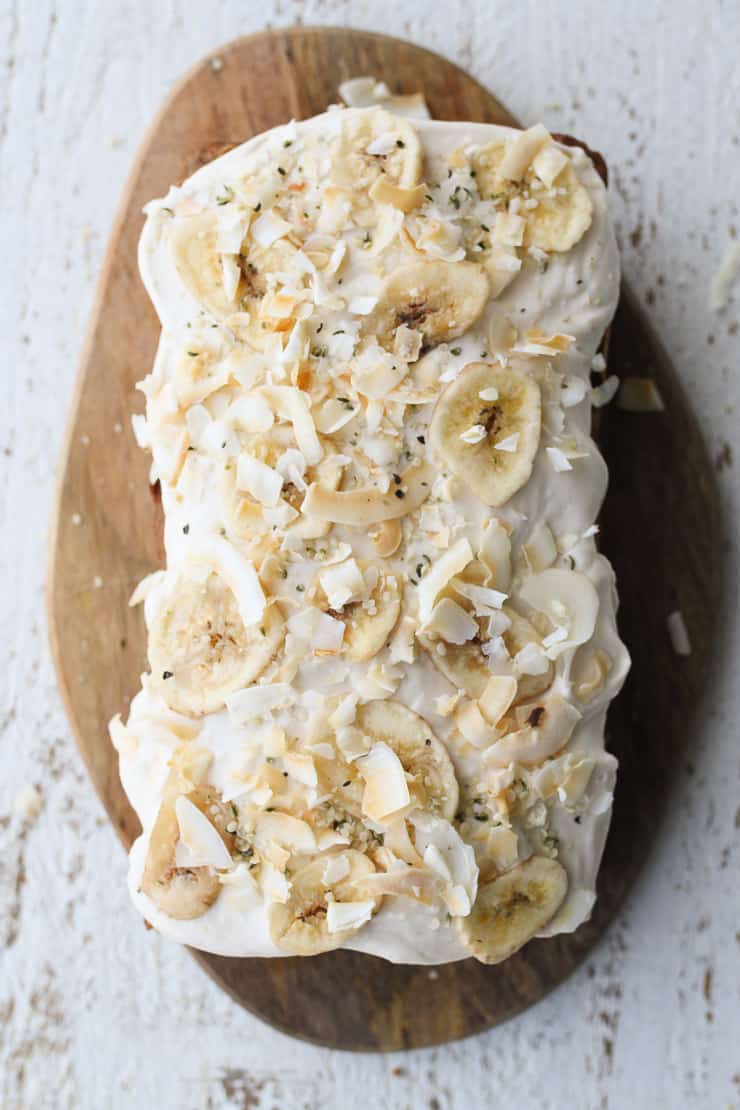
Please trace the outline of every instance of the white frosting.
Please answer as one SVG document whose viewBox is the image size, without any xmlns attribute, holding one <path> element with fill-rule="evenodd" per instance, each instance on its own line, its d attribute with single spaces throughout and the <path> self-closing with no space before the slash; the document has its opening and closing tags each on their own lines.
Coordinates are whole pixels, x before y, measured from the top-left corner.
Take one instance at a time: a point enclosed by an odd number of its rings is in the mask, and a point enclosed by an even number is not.
<svg viewBox="0 0 740 1110">
<path fill-rule="evenodd" d="M 608 828 L 617 761 L 603 749 L 606 708 L 624 680 L 630 660 L 615 628 L 616 594 L 613 572 L 588 532 L 599 511 L 607 486 L 606 466 L 590 435 L 591 406 L 587 388 L 581 402 L 557 410 L 563 428 L 548 431 L 548 414 L 531 478 L 496 515 L 512 527 L 513 601 L 525 570 L 520 551 L 542 520 L 566 552 L 556 562 L 585 574 L 598 591 L 599 609 L 594 633 L 577 658 L 605 651 L 612 663 L 602 687 L 588 703 L 575 702 L 582 715 L 565 751 L 593 760 L 594 768 L 584 794 L 575 805 L 555 799 L 546 806 L 548 836 L 558 838 L 557 857 L 568 872 L 569 894 L 543 935 L 573 930 L 590 914 L 598 868 Z M 569 149 L 572 164 L 594 207 L 591 226 L 571 251 L 550 254 L 546 270 L 527 258 L 522 271 L 467 333 L 440 350 L 448 372 L 478 359 L 488 345 L 491 311 L 510 320 L 522 336 L 528 329 L 573 336 L 573 345 L 557 357 L 556 372 L 588 383 L 591 362 L 616 306 L 619 278 L 618 258 L 603 185 L 584 152 Z M 257 137 L 201 169 L 180 188 L 150 205 L 138 255 L 143 279 L 163 326 L 160 348 L 148 387 L 148 433 L 153 446 L 155 475 L 164 475 L 170 441 L 153 418 L 154 409 L 178 404 L 170 397 L 173 369 L 189 334 L 230 351 L 233 345 L 226 330 L 212 325 L 179 277 L 170 248 L 172 209 L 197 210 L 253 167 L 271 165 L 287 141 L 296 150 L 335 132 L 344 113 L 331 113 Z M 162 722 L 164 705 L 156 685 L 146 679 L 132 706 L 124 740 L 118 739 L 121 780 L 145 830 L 130 852 L 130 891 L 143 916 L 159 931 L 193 947 L 231 956 L 284 955 L 269 937 L 266 908 L 251 882 L 228 881 L 212 907 L 194 920 L 176 920 L 161 912 L 139 888 L 151 827 L 157 815 L 177 740 Z M 392 697 L 421 714 L 449 748 L 461 784 L 476 782 L 482 753 L 456 736 L 453 718 L 438 713 L 439 701 L 456 691 L 417 645 L 413 663 L 389 664 L 388 648 L 369 663 L 347 663 L 341 658 L 306 657 L 292 682 L 296 703 L 274 709 L 267 720 L 238 725 L 224 708 L 201 717 L 196 743 L 213 754 L 207 780 L 226 798 L 239 797 L 238 776 L 259 765 L 267 732 L 277 723 L 299 739 L 305 736 L 317 694 L 352 695 L 371 664 L 383 661 L 400 680 Z M 425 906 L 406 898 L 385 898 L 379 911 L 345 946 L 398 962 L 437 964 L 468 957 L 444 905 Z M 162 480 L 167 566 L 180 565 L 197 540 L 227 527 L 218 487 L 224 460 L 207 448 L 192 451 L 176 486 Z M 449 152 L 510 135 L 510 130 L 486 125 L 421 121 L 414 123 L 425 150 L 424 178 L 429 182 L 445 178 Z M 491 512 L 458 480 L 453 480 L 456 539 L 467 538 L 475 551 Z M 344 299 L 376 297 L 376 283 L 358 251 L 351 250 L 342 270 Z M 349 542 L 360 559 L 373 554 L 367 534 L 338 524 L 332 531 L 332 543 Z M 557 656 L 554 690 L 572 698 L 573 648 Z M 173 588 L 170 576 L 153 581 L 145 604 L 149 624 Z M 200 433 L 191 428 L 190 441 L 223 433 L 218 403 L 209 403 Z M 286 591 L 313 579 L 320 562 L 292 563 Z M 545 448 L 567 441 L 573 469 L 561 473 L 554 468 Z M 406 409 L 406 422 L 413 432 L 427 428 L 432 404 Z M 403 577 L 415 557 L 412 543 L 403 562 L 388 561 L 389 568 Z M 224 433 L 224 452 L 239 451 Z M 536 824 L 519 836 L 536 840 Z M 419 542 L 417 558 L 429 549 Z M 346 308 L 334 314 L 345 321 Z"/>
</svg>

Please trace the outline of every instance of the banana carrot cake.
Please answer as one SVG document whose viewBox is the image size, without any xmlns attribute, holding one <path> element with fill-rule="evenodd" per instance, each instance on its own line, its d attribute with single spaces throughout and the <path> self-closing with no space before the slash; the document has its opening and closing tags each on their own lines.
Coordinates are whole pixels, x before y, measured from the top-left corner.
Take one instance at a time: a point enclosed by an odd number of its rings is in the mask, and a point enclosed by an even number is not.
<svg viewBox="0 0 740 1110">
<path fill-rule="evenodd" d="M 137 439 L 152 455 L 152 480 L 161 483 L 167 565 L 142 581 L 131 602 L 144 602 L 150 667 L 127 717 L 110 723 L 124 787 L 144 828 L 130 856 L 130 895 L 156 929 L 196 948 L 234 956 L 309 955 L 344 946 L 399 962 L 502 961 L 533 937 L 572 931 L 589 916 L 610 815 L 617 761 L 603 749 L 606 711 L 626 675 L 629 657 L 617 634 L 614 572 L 597 550 L 595 521 L 608 483 L 605 464 L 590 434 L 591 408 L 603 395 L 589 377 L 604 366 L 599 347 L 617 304 L 619 265 L 604 185 L 585 150 L 555 141 L 541 124 L 528 130 L 404 118 L 381 108 L 337 110 L 263 134 L 213 161 L 149 207 L 140 246 L 140 270 L 163 327 L 155 365 L 142 383 L 147 415 L 133 417 Z"/>
</svg>

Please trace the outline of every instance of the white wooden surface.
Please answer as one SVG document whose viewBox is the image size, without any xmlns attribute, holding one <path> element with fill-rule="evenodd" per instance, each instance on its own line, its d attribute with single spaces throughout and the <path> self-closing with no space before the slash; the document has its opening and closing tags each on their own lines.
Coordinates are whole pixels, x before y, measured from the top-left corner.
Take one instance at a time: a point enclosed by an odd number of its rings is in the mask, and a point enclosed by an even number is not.
<svg viewBox="0 0 740 1110">
<path fill-rule="evenodd" d="M 63 422 L 97 272 L 121 185 L 143 129 L 173 82 L 203 52 L 267 22 L 345 23 L 397 33 L 448 54 L 490 85 L 520 117 L 583 136 L 607 154 L 627 276 L 647 303 L 696 407 L 718 465 L 729 520 L 740 518 L 740 483 L 727 448 L 738 440 L 740 285 L 722 313 L 707 310 L 709 281 L 737 233 L 740 174 L 740 15 L 733 1 L 646 3 L 642 0 L 522 0 L 517 3 L 329 0 L 220 3 L 5 0 L 0 4 L 2 221 L 0 481 L 0 1105 L 7 1108 L 160 1108 L 164 1110 L 344 1107 L 456 1110 L 506 1104 L 524 1107 L 740 1107 L 739 775 L 740 639 L 734 625 L 736 596 L 728 599 L 724 660 L 675 799 L 626 911 L 584 968 L 553 996 L 505 1028 L 448 1048 L 389 1058 L 342 1055 L 289 1041 L 232 1005 L 180 949 L 145 931 L 124 893 L 124 857 L 87 782 L 57 696 L 46 644 L 42 599 L 45 538 Z M 37 821 L 17 813 L 18 792 L 35 783 L 43 800 Z M 739 570 L 728 533 L 735 582 Z"/>
</svg>

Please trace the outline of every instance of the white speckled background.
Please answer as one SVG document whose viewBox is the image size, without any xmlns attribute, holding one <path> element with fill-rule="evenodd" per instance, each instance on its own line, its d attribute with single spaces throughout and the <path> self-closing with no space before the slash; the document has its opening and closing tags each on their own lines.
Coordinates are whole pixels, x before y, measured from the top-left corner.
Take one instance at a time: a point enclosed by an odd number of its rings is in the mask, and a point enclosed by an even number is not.
<svg viewBox="0 0 740 1110">
<path fill-rule="evenodd" d="M 42 614 L 45 539 L 63 425 L 93 287 L 121 186 L 144 128 L 174 81 L 198 56 L 235 36 L 274 22 L 341 23 L 398 33 L 452 57 L 493 89 L 526 123 L 538 120 L 587 139 L 608 156 L 626 275 L 648 306 L 700 417 L 718 472 L 729 522 L 740 520 L 740 479 L 732 457 L 738 426 L 740 282 L 725 310 L 708 312 L 708 284 L 740 227 L 740 10 L 733 0 L 646 2 L 642 0 L 521 0 L 517 3 L 329 0 L 222 3 L 0 1 L 0 148 L 3 263 L 0 291 L 3 346 L 0 417 L 0 1103 L 6 1109 L 307 1110 L 344 1107 L 470 1110 L 504 1103 L 526 1109 L 740 1107 L 740 747 L 740 637 L 735 626 L 736 595 L 727 600 L 727 662 L 649 859 L 627 908 L 587 964 L 556 993 L 508 1026 L 448 1048 L 386 1058 L 339 1054 L 288 1041 L 234 1006 L 177 947 L 144 930 L 124 891 L 125 860 L 83 772 L 55 689 Z M 35 783 L 44 801 L 37 821 L 25 823 L 15 807 L 19 789 Z M 738 578 L 735 539 L 727 534 L 728 555 Z"/>
</svg>

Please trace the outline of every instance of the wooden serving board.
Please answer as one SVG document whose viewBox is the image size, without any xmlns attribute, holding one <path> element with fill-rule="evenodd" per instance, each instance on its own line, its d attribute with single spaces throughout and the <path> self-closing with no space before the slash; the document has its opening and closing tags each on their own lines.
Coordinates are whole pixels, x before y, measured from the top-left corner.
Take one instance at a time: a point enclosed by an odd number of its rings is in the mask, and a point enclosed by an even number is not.
<svg viewBox="0 0 740 1110">
<path fill-rule="evenodd" d="M 283 1031 L 316 1043 L 342 1049 L 381 1050 L 429 1046 L 485 1030 L 536 1002 L 578 966 L 612 920 L 649 849 L 683 749 L 692 732 L 716 633 L 722 580 L 719 502 L 712 466 L 675 372 L 630 294 L 625 289 L 613 331 L 611 361 L 616 373 L 653 376 L 667 405 L 664 413 L 632 415 L 610 406 L 602 417 L 601 440 L 611 472 L 611 488 L 602 519 L 603 548 L 616 566 L 622 602 L 619 625 L 635 659 L 632 675 L 609 715 L 609 745 L 622 761 L 614 815 L 599 883 L 599 898 L 593 918 L 573 935 L 533 942 L 505 964 L 490 968 L 469 960 L 430 971 L 343 951 L 308 959 L 229 959 L 194 952 L 197 960 L 236 1001 Z M 125 847 L 139 834 L 138 822 L 122 791 L 106 725 L 111 715 L 126 710 L 146 666 L 143 615 L 126 604 L 137 581 L 163 563 L 161 507 L 148 485 L 148 460 L 132 439 L 130 414 L 142 406 L 133 384 L 150 370 L 160 327 L 138 276 L 136 255 L 143 205 L 226 147 L 287 120 L 315 115 L 336 99 L 339 82 L 352 76 L 372 74 L 399 92 L 423 91 L 434 117 L 511 124 L 513 118 L 484 88 L 445 58 L 383 35 L 330 28 L 264 32 L 233 43 L 199 64 L 172 93 L 142 144 L 123 196 L 107 252 L 82 358 L 63 457 L 52 537 L 48 592 L 49 629 L 58 678 L 71 723 L 90 776 Z M 685 613 L 694 652 L 684 659 L 672 653 L 665 617 L 677 607 Z"/>
</svg>

